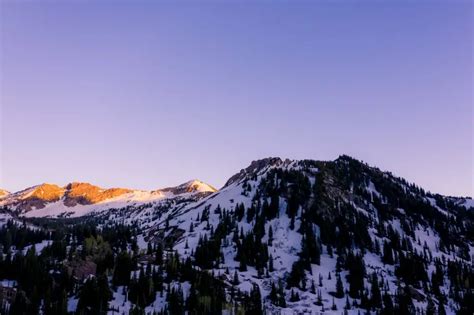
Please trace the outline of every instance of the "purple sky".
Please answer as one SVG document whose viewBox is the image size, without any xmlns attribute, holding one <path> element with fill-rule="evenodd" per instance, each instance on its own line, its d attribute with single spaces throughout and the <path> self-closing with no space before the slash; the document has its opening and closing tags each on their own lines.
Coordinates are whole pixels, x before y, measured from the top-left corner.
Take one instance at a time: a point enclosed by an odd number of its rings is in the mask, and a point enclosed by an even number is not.
<svg viewBox="0 0 474 315">
<path fill-rule="evenodd" d="M 65 184 L 70 181 L 88 181 L 99 185 L 151 189 L 178 184 L 192 178 L 198 178 L 219 187 L 232 175 L 255 159 L 271 156 L 294 158 L 331 159 L 345 153 L 392 172 L 435 192 L 457 195 L 473 195 L 472 1 L 393 1 L 301 2 L 297 1 L 227 2 L 152 2 L 84 1 L 14 2 L 1 0 L 1 157 L 0 187 L 13 191 L 42 182 Z"/>
</svg>

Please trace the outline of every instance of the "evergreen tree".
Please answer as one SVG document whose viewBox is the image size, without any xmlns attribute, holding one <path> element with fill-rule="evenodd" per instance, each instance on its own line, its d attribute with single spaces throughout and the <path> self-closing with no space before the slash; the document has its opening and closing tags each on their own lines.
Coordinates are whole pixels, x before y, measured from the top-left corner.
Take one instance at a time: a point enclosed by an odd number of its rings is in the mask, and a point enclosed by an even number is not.
<svg viewBox="0 0 474 315">
<path fill-rule="evenodd" d="M 246 313 L 248 314 L 263 315 L 262 304 L 261 299 L 261 295 L 259 287 L 256 285 L 254 285 L 250 293 L 249 301 L 246 307 Z"/>
<path fill-rule="evenodd" d="M 115 265 L 114 273 L 112 279 L 114 286 L 128 285 L 130 281 L 130 274 L 132 270 L 133 265 L 132 260 L 130 256 L 127 251 L 122 251 L 117 257 Z"/>
<path fill-rule="evenodd" d="M 287 280 L 287 288 L 297 287 L 300 288 L 301 283 L 304 282 L 305 278 L 305 274 L 302 262 L 300 261 L 296 261 L 292 266 L 292 268 L 289 276 Z"/>
<path fill-rule="evenodd" d="M 240 283 L 239 280 L 238 274 L 236 270 L 234 273 L 233 283 L 231 284 L 236 285 L 238 285 Z"/>
<path fill-rule="evenodd" d="M 371 303 L 372 307 L 376 308 L 380 308 L 380 307 L 382 303 L 382 299 L 377 276 L 374 271 L 373 275 L 372 273 L 371 282 Z"/>
<path fill-rule="evenodd" d="M 339 272 L 336 276 L 337 280 L 336 281 L 336 290 L 335 297 L 339 298 L 343 298 L 344 296 L 344 288 Z"/>
<path fill-rule="evenodd" d="M 172 288 L 171 290 L 167 297 L 169 314 L 173 314 L 180 315 L 184 314 L 185 309 L 184 306 L 184 302 L 183 293 L 181 287 L 176 288 L 178 289 Z"/>
</svg>

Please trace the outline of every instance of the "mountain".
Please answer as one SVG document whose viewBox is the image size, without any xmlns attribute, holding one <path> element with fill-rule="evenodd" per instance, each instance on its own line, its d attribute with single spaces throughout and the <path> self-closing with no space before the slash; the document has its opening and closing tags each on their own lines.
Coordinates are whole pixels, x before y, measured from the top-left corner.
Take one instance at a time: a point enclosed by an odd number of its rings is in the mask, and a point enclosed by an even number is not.
<svg viewBox="0 0 474 315">
<path fill-rule="evenodd" d="M 0 198 L 2 198 L 9 194 L 9 192 L 5 190 L 1 189 L 0 190 Z"/>
<path fill-rule="evenodd" d="M 28 217 L 50 217 L 63 216 L 74 217 L 86 215 L 96 211 L 101 211 L 113 208 L 120 208 L 131 205 L 135 206 L 148 203 L 154 203 L 164 199 L 173 198 L 185 194 L 194 194 L 203 195 L 214 192 L 216 189 L 198 180 L 193 180 L 176 187 L 171 187 L 160 190 L 148 191 L 127 189 L 125 188 L 110 188 L 106 189 L 86 183 L 73 182 L 63 187 L 53 184 L 46 183 L 28 188 L 24 190 L 6 195 L 0 198 L 0 206 L 4 206 L 13 210 L 18 214 Z"/>
<path fill-rule="evenodd" d="M 146 313 L 183 314 L 185 310 L 197 314 L 429 314 L 473 314 L 474 254 L 474 211 L 471 198 L 444 196 L 429 192 L 392 174 L 347 156 L 341 156 L 333 161 L 293 160 L 270 158 L 255 161 L 231 177 L 221 189 L 217 190 L 197 180 L 159 191 L 167 197 L 147 202 L 116 203 L 114 207 L 98 202 L 94 211 L 84 212 L 83 221 L 67 222 L 59 240 L 41 253 L 41 259 L 58 260 L 56 252 L 63 246 L 62 263 L 57 268 L 84 257 L 97 264 L 97 283 L 88 280 L 66 295 L 69 310 L 104 309 L 88 296 L 103 296 L 105 305 L 116 313 Z M 51 187 L 36 194 L 48 200 L 44 208 L 65 200 L 67 186 L 63 188 Z M 63 220 L 39 221 L 57 229 Z M 25 217 L 38 210 L 21 212 Z M 110 295 L 101 294 L 111 287 Z M 66 245 L 71 248 L 66 258 Z M 94 291 L 97 286 L 107 289 Z M 108 278 L 101 274 L 114 275 Z"/>
<path fill-rule="evenodd" d="M 190 259 L 194 267 L 211 272 L 224 282 L 227 290 L 251 294 L 255 287 L 259 289 L 266 311 L 270 313 L 303 313 L 320 312 L 340 314 L 345 308 L 356 314 L 367 309 L 380 310 L 392 307 L 408 314 L 442 308 L 447 314 L 458 312 L 465 300 L 473 282 L 474 228 L 474 211 L 470 210 L 472 199 L 443 196 L 427 192 L 419 187 L 393 175 L 346 156 L 342 156 L 334 161 L 296 161 L 271 158 L 255 161 L 229 179 L 223 188 L 199 200 L 124 211 L 100 212 L 100 219 L 110 222 L 123 222 L 140 227 L 143 245 L 160 243 L 177 252 L 183 261 Z M 162 309 L 167 303 L 154 301 L 153 309 Z M 111 302 L 120 311 L 129 311 L 117 302 Z M 468 282 L 460 283 L 455 277 Z"/>
</svg>

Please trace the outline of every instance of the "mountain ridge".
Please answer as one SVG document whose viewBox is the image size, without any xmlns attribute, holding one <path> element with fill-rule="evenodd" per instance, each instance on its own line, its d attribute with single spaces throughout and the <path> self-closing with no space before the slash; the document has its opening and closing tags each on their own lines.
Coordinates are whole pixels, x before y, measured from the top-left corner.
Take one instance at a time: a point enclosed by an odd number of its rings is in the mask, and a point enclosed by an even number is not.
<svg viewBox="0 0 474 315">
<path fill-rule="evenodd" d="M 111 265 L 114 275 L 110 283 L 115 286 L 109 305 L 115 312 L 127 314 L 139 309 L 147 313 L 181 314 L 186 310 L 204 309 L 213 314 L 342 314 L 462 314 L 472 314 L 474 271 L 474 212 L 471 208 L 472 199 L 435 194 L 392 174 L 347 156 L 342 156 L 332 161 L 296 160 L 269 158 L 254 161 L 231 177 L 220 190 L 209 188 L 201 182 L 193 180 L 181 185 L 161 190 L 162 196 L 154 201 L 131 203 L 97 204 L 94 209 L 79 205 L 88 211 L 74 212 L 74 224 L 97 227 L 96 232 L 128 229 L 129 241 L 115 247 Z M 41 210 L 29 211 L 14 218 L 21 222 L 59 225 L 72 222 L 60 220 L 67 215 L 60 211 L 49 212 Z M 134 263 L 123 273 L 121 256 Z M 88 247 L 88 241 L 76 243 L 74 248 Z M 209 290 L 210 282 L 200 282 L 204 277 L 211 277 L 213 289 Z M 85 299 L 72 293 L 69 301 Z M 8 219 L 8 210 L 2 209 L 5 223 Z M 64 237 L 64 246 L 74 238 Z M 29 220 L 29 217 L 53 217 Z M 97 237 L 91 243 L 102 241 Z M 98 257 L 97 264 L 104 262 Z"/>
<path fill-rule="evenodd" d="M 13 208 L 20 213 L 27 213 L 34 209 L 42 209 L 48 204 L 61 201 L 68 209 L 80 205 L 84 206 L 97 204 L 123 197 L 126 202 L 148 202 L 163 198 L 167 194 L 177 195 L 187 193 L 199 192 L 211 194 L 219 190 L 197 179 L 192 179 L 180 185 L 153 190 L 139 190 L 119 187 L 105 188 L 84 182 L 71 182 L 63 186 L 50 183 L 44 183 L 29 187 L 16 192 L 9 192 L 0 189 L 0 206 Z M 397 177 L 388 171 L 382 171 L 378 168 L 346 155 L 341 155 L 333 161 L 301 160 L 292 160 L 279 157 L 271 157 L 254 160 L 249 165 L 230 177 L 221 189 L 225 188 L 232 184 L 255 176 L 272 168 L 291 168 L 291 165 L 309 163 L 315 163 L 322 165 L 329 163 L 344 163 L 355 162 L 361 166 L 374 170 L 403 181 L 407 185 L 414 185 L 407 182 L 402 177 Z M 469 197 L 446 196 L 434 193 L 432 194 L 450 199 L 462 206 L 469 208 L 474 208 L 474 200 Z"/>
<path fill-rule="evenodd" d="M 55 184 L 45 183 L 29 187 L 17 192 L 6 194 L 0 197 L 0 205 L 11 208 L 20 214 L 27 214 L 35 210 L 40 210 L 49 207 L 56 207 L 72 213 L 74 208 L 82 206 L 91 206 L 100 205 L 106 203 L 113 203 L 109 206 L 117 207 L 122 203 L 128 203 L 133 202 L 137 204 L 151 202 L 177 195 L 200 193 L 211 193 L 216 191 L 215 188 L 199 180 L 194 179 L 177 186 L 154 190 L 136 190 L 125 188 L 104 188 L 83 182 L 71 182 L 62 187 Z M 67 211 L 69 207 L 71 211 Z M 88 214 L 87 210 L 84 214 Z"/>
</svg>

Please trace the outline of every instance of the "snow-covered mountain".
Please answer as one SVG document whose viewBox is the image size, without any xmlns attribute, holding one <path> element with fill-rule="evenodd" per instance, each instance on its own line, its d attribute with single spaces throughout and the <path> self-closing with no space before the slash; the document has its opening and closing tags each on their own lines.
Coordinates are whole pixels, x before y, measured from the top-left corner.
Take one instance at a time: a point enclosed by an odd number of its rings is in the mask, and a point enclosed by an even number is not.
<svg viewBox="0 0 474 315">
<path fill-rule="evenodd" d="M 150 191 L 126 189 L 127 188 L 110 188 L 106 189 L 87 183 L 83 183 L 73 182 L 63 187 L 53 184 L 46 183 L 28 188 L 21 191 L 5 195 L 0 197 L 0 205 L 9 208 L 17 214 L 27 217 L 77 217 L 87 215 L 94 212 L 107 210 L 113 208 L 123 208 L 129 206 L 137 206 L 145 204 L 153 204 L 168 199 L 193 195 L 202 197 L 217 190 L 213 187 L 198 180 L 191 180 L 179 186 Z"/>
<path fill-rule="evenodd" d="M 474 235 L 474 212 L 468 198 L 446 197 L 428 192 L 399 178 L 346 156 L 333 161 L 295 161 L 270 158 L 256 161 L 230 178 L 222 189 L 197 200 L 162 203 L 154 206 L 101 212 L 98 217 L 110 222 L 124 222 L 142 227 L 142 243 L 163 243 L 176 251 L 183 260 L 190 259 L 197 269 L 208 270 L 227 285 L 228 290 L 250 293 L 255 287 L 259 288 L 266 311 L 273 314 L 339 314 L 344 311 L 355 314 L 368 310 L 398 309 L 395 313 L 412 314 L 442 309 L 447 313 L 456 313 L 471 285 L 453 282 L 454 267 L 467 271 L 456 275 L 473 281 Z M 167 304 L 159 298 L 146 308 L 146 311 L 162 310 Z M 117 311 L 128 311 L 133 304 L 112 303 Z M 116 300 L 121 301 L 125 298 L 117 293 Z M 185 298 L 190 293 L 184 289 Z"/>
<path fill-rule="evenodd" d="M 50 187 L 11 194 L 2 203 L 25 216 L 57 216 L 72 208 L 71 216 L 83 216 L 103 226 L 127 225 L 139 230 L 136 239 L 140 251 L 130 251 L 136 264 L 122 281 L 112 280 L 117 287 L 108 307 L 118 314 L 133 312 L 180 314 L 182 310 L 204 309 L 210 314 L 260 314 L 258 305 L 262 304 L 265 314 L 473 314 L 474 211 L 471 198 L 448 197 L 432 193 L 393 175 L 347 156 L 342 156 L 333 161 L 293 160 L 270 158 L 255 161 L 230 178 L 220 190 L 197 181 L 153 192 L 121 191 L 119 195 L 89 204 L 87 200 L 98 200 L 106 190 L 100 190 L 92 198 L 80 199 L 77 193 L 68 193 L 74 186 Z M 22 207 L 22 201 L 32 196 L 42 196 L 45 205 L 41 208 L 33 201 L 31 208 Z M 76 310 L 78 298 L 72 295 L 69 310 Z M 124 268 L 116 257 L 113 275 Z M 137 291 L 149 297 L 136 299 Z M 214 292 L 210 293 L 205 288 L 212 284 Z M 114 257 L 128 256 L 117 252 Z M 206 275 L 216 281 L 204 280 Z"/>
<path fill-rule="evenodd" d="M 294 161 L 273 158 L 256 161 L 229 179 L 224 188 L 208 197 L 198 205 L 192 205 L 166 214 L 166 220 L 151 225 L 164 227 L 164 221 L 171 228 L 157 230 L 161 232 L 158 238 L 173 237 L 174 248 L 183 258 L 190 257 L 199 266 L 220 274 L 232 285 L 234 272 L 238 274 L 239 283 L 237 289 L 248 292 L 257 284 L 265 298 L 267 311 L 309 313 L 324 312 L 338 314 L 349 304 L 370 305 L 370 293 L 374 276 L 381 290 L 394 298 L 400 293 L 414 296 L 413 310 L 444 307 L 447 312 L 457 311 L 456 295 L 452 290 L 460 289 L 449 280 L 429 284 L 429 290 L 422 284 L 436 276 L 435 270 L 454 264 L 472 269 L 474 256 L 473 213 L 465 210 L 471 207 L 470 199 L 446 197 L 425 192 L 420 188 L 390 174 L 368 166 L 348 157 L 344 156 L 332 162 Z M 364 269 L 359 288 L 349 280 L 357 271 L 351 271 L 357 261 L 362 261 Z M 279 303 L 276 294 L 280 282 L 286 303 Z M 210 255 L 208 247 L 217 241 L 220 245 L 220 250 Z M 348 294 L 336 294 L 338 277 Z M 447 300 L 437 298 L 435 292 L 442 292 Z M 416 271 L 415 263 L 420 263 L 422 271 Z"/>
</svg>

